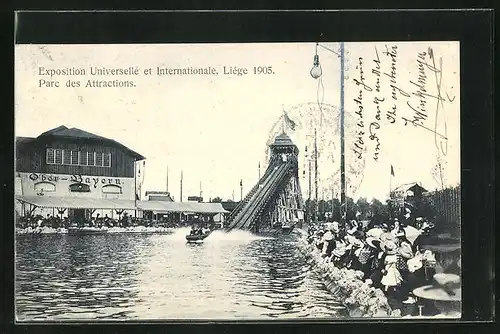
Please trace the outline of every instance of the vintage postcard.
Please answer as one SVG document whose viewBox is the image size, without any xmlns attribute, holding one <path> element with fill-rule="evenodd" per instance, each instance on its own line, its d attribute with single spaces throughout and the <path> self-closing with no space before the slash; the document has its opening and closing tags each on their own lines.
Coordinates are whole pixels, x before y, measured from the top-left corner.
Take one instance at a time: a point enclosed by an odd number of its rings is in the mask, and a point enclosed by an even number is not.
<svg viewBox="0 0 500 334">
<path fill-rule="evenodd" d="M 71 45 L 15 45 L 15 314 L 18 322 L 140 320 L 192 320 L 353 319 L 370 317 L 394 319 L 461 318 L 460 179 L 460 48 L 459 42 L 341 42 L 302 43 Z"/>
</svg>

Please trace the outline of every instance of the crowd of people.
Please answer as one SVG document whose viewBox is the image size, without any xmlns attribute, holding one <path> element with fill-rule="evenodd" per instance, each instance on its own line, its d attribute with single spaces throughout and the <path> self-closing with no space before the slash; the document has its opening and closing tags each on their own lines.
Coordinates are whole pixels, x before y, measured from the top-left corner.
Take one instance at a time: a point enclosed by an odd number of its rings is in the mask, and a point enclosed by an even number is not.
<svg viewBox="0 0 500 334">
<path fill-rule="evenodd" d="M 363 272 L 365 282 L 383 291 L 387 298 L 390 307 L 394 310 L 401 310 L 410 305 L 415 305 L 419 296 L 415 295 L 415 289 L 434 283 L 436 275 L 442 273 L 460 276 L 460 259 L 446 263 L 446 268 L 442 267 L 441 254 L 433 251 L 421 241 L 433 233 L 433 224 L 422 218 L 418 218 L 415 227 L 401 223 L 395 218 L 391 223 L 371 224 L 365 225 L 354 220 L 347 223 L 345 228 L 341 228 L 338 222 L 327 223 L 309 226 L 308 243 L 315 246 L 322 255 L 324 261 L 331 261 L 339 268 L 347 268 Z M 426 308 L 428 313 L 437 312 L 430 304 Z M 457 300 L 458 296 L 450 296 L 449 300 Z"/>
<path fill-rule="evenodd" d="M 204 235 L 212 231 L 218 227 L 214 224 L 194 224 L 191 226 L 190 235 Z"/>
<path fill-rule="evenodd" d="M 18 217 L 16 224 L 16 228 L 23 229 L 29 228 L 33 229 L 46 227 L 56 229 L 74 227 L 95 227 L 100 228 L 105 227 L 109 228 L 116 227 L 124 228 L 137 226 L 173 228 L 180 227 L 184 222 L 171 222 L 166 219 L 162 219 L 158 221 L 154 221 L 150 219 L 140 218 L 131 216 L 126 213 L 117 219 L 108 217 L 108 214 L 101 218 L 100 213 L 90 218 L 82 218 L 77 221 L 68 217 L 55 216 L 48 214 L 45 217 L 41 215 L 24 216 Z"/>
</svg>

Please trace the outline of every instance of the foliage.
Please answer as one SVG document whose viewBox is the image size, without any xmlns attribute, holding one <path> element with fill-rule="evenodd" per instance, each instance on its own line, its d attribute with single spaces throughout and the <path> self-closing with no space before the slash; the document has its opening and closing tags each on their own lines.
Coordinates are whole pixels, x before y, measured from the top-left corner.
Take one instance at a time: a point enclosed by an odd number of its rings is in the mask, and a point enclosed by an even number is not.
<svg viewBox="0 0 500 334">
<path fill-rule="evenodd" d="M 370 208 L 372 213 L 371 221 L 372 220 L 376 222 L 380 222 L 387 221 L 389 217 L 389 206 L 384 204 L 380 201 L 374 198 L 370 204 Z"/>
<path fill-rule="evenodd" d="M 425 194 L 421 197 L 415 197 L 411 199 L 411 203 L 406 202 L 406 206 L 410 204 L 411 212 L 410 222 L 414 222 L 416 217 L 424 217 L 434 222 L 437 228 L 446 231 L 453 231 L 460 227 L 460 187 L 456 186 Z M 366 198 L 359 198 L 355 203 L 352 198 L 346 197 L 347 209 L 347 220 L 355 219 L 359 221 L 368 220 L 376 223 L 389 222 L 391 218 L 399 218 L 400 222 L 406 220 L 404 216 L 405 212 L 397 203 L 390 200 L 384 203 L 377 199 L 373 199 L 369 202 Z M 341 208 L 339 199 L 322 200 L 318 201 L 317 212 L 319 221 L 341 221 L 340 210 Z M 306 221 L 311 213 L 312 220 L 314 211 L 316 207 L 314 198 L 309 201 L 308 198 L 304 204 L 306 212 Z"/>
</svg>

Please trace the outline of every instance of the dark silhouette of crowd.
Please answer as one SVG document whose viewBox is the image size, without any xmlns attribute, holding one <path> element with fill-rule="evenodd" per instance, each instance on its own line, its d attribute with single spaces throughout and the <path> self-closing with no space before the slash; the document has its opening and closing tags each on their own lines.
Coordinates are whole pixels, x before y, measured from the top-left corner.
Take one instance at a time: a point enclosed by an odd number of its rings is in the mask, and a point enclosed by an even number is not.
<svg viewBox="0 0 500 334">
<path fill-rule="evenodd" d="M 339 268 L 345 268 L 362 271 L 364 275 L 363 279 L 372 286 L 380 289 L 385 293 L 390 307 L 394 310 L 407 309 L 418 301 L 412 291 L 424 285 L 432 283 L 434 274 L 444 272 L 460 275 L 460 260 L 450 259 L 443 268 L 442 262 L 446 262 L 446 256 L 432 251 L 432 247 L 426 247 L 425 239 L 433 234 L 434 224 L 423 218 L 418 218 L 416 226 L 408 226 L 395 219 L 389 224 L 385 223 L 376 224 L 370 223 L 365 225 L 354 220 L 347 223 L 345 228 L 341 228 L 337 222 L 313 225 L 309 227 L 309 233 L 308 242 L 316 247 L 321 254 L 325 261 L 331 261 Z M 432 307 L 428 307 L 429 312 L 432 312 Z"/>
<path fill-rule="evenodd" d="M 17 218 L 16 224 L 16 228 L 23 229 L 29 228 L 33 229 L 47 227 L 55 229 L 61 228 L 78 227 L 105 227 L 109 228 L 116 227 L 122 227 L 122 228 L 138 226 L 151 227 L 156 227 L 175 228 L 183 225 L 177 222 L 171 222 L 166 219 L 162 219 L 155 221 L 149 219 L 134 217 L 125 213 L 117 219 L 109 217 L 106 215 L 103 217 L 98 214 L 96 216 L 89 218 L 72 219 L 68 217 L 53 216 L 49 214 L 45 217 L 41 215 L 21 216 Z"/>
</svg>

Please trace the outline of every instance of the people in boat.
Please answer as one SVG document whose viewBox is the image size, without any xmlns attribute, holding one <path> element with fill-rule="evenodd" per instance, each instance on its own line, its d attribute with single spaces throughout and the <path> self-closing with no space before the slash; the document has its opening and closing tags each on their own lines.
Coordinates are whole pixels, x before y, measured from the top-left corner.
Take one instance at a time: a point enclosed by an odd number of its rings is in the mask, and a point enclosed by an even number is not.
<svg viewBox="0 0 500 334">
<path fill-rule="evenodd" d="M 192 225 L 190 233 L 190 235 L 194 235 L 198 234 L 197 227 L 194 225 Z"/>
</svg>

